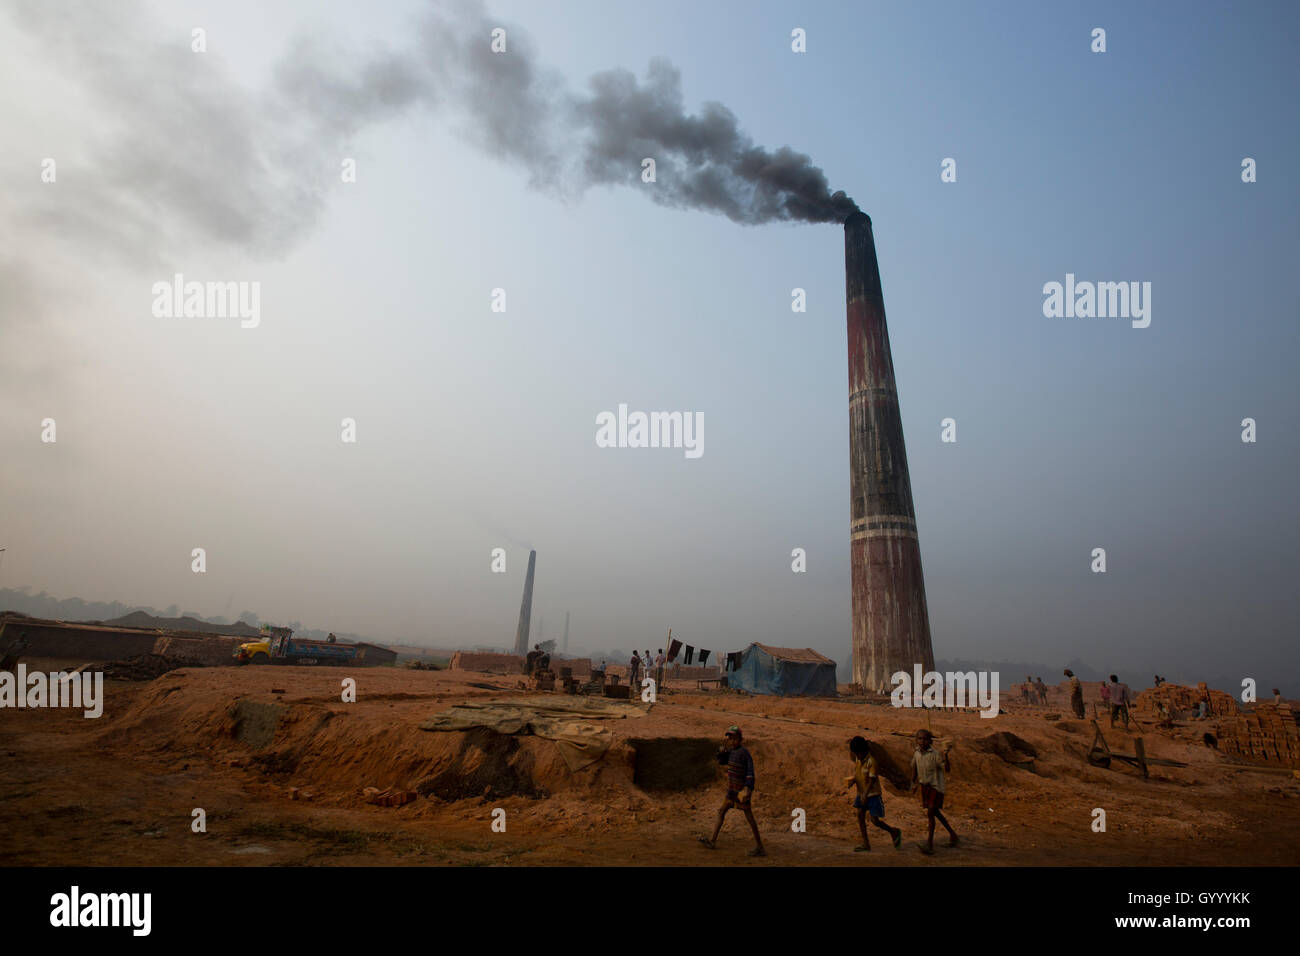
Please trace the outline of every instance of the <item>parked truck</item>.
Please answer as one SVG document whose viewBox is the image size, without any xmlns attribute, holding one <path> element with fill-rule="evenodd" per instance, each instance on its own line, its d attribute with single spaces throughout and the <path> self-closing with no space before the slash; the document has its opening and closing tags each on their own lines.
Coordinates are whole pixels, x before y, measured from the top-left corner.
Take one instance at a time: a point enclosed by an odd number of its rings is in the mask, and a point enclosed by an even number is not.
<svg viewBox="0 0 1300 956">
<path fill-rule="evenodd" d="M 262 636 L 257 640 L 241 644 L 234 652 L 233 656 L 238 664 L 323 664 L 344 665 L 358 662 L 359 645 L 294 638 L 292 629 L 285 627 L 264 627 Z"/>
</svg>

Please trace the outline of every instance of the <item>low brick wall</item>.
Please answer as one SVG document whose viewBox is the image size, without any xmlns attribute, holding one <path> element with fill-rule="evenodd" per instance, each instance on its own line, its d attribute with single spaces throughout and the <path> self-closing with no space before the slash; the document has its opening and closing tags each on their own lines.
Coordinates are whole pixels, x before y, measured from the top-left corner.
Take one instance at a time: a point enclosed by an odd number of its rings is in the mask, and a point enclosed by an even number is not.
<svg viewBox="0 0 1300 956">
<path fill-rule="evenodd" d="M 524 658 L 518 655 L 497 653 L 456 651 L 451 658 L 449 669 L 495 674 L 523 675 Z"/>
<path fill-rule="evenodd" d="M 591 670 L 591 662 L 589 658 L 567 659 L 558 659 L 552 658 L 551 668 L 558 676 L 561 668 L 570 667 L 573 679 L 586 680 L 590 678 Z"/>
<path fill-rule="evenodd" d="M 667 665 L 667 679 L 685 680 L 714 679 L 721 676 L 721 672 L 718 667 L 690 665 Z"/>
<path fill-rule="evenodd" d="M 134 631 L 110 628 L 82 627 L 55 622 L 39 621 L 32 618 L 5 618 L 0 629 L 0 651 L 23 635 L 30 646 L 23 653 L 24 657 L 60 658 L 86 661 L 111 660 L 151 653 L 158 636 L 157 631 Z"/>
</svg>

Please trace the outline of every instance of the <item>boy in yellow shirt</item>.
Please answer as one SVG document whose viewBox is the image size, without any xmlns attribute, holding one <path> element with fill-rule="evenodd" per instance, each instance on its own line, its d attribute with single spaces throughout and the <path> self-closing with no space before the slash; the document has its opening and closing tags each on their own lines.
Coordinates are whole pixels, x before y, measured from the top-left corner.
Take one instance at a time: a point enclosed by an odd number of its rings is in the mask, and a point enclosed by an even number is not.
<svg viewBox="0 0 1300 956">
<path fill-rule="evenodd" d="M 870 813 L 872 825 L 889 832 L 895 849 L 901 846 L 901 830 L 890 826 L 883 821 L 884 810 L 881 786 L 874 759 L 871 755 L 868 741 L 860 736 L 854 736 L 848 744 L 854 764 L 854 773 L 844 781 L 846 786 L 855 785 L 857 792 L 853 804 L 857 812 L 857 821 L 862 839 L 862 845 L 855 847 L 855 851 L 870 851 L 870 846 L 866 826 L 866 815 Z"/>
</svg>

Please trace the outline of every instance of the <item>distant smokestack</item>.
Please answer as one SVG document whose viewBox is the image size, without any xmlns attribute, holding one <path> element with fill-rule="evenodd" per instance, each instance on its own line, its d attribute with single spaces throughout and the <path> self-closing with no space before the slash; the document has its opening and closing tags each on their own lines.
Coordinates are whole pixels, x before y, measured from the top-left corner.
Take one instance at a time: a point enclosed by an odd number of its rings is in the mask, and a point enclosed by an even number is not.
<svg viewBox="0 0 1300 956">
<path fill-rule="evenodd" d="M 851 492 L 852 613 L 852 679 L 869 691 L 889 693 L 892 688 L 891 675 L 899 670 L 911 673 L 918 662 L 926 672 L 933 669 L 933 654 L 912 494 L 871 220 L 865 213 L 854 212 L 844 221 L 848 340 Z"/>
<path fill-rule="evenodd" d="M 567 652 L 569 637 L 569 612 L 566 611 L 564 633 L 563 638 L 562 651 Z"/>
<path fill-rule="evenodd" d="M 530 554 L 522 599 L 515 649 L 516 655 L 525 655 L 529 649 L 531 608 L 534 580 L 536 557 L 536 551 L 532 550 Z"/>
</svg>

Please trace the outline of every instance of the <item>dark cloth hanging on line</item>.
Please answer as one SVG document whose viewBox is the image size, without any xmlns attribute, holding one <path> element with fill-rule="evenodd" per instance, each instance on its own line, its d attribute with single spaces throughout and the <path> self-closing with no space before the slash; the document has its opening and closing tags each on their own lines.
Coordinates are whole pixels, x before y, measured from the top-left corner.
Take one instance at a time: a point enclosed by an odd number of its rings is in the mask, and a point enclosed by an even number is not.
<svg viewBox="0 0 1300 956">
<path fill-rule="evenodd" d="M 673 662 L 683 645 L 682 642 L 676 639 L 672 639 L 668 651 L 666 658 L 667 662 Z"/>
<path fill-rule="evenodd" d="M 692 665 L 695 650 L 692 646 L 688 645 L 685 647 L 684 664 L 688 666 Z"/>
<path fill-rule="evenodd" d="M 738 669 L 742 656 L 742 652 L 731 652 L 727 654 L 727 670 L 734 670 Z"/>
<path fill-rule="evenodd" d="M 710 657 L 711 651 L 706 649 L 701 649 L 699 655 L 699 664 L 702 666 L 706 665 L 709 655 Z"/>
</svg>

